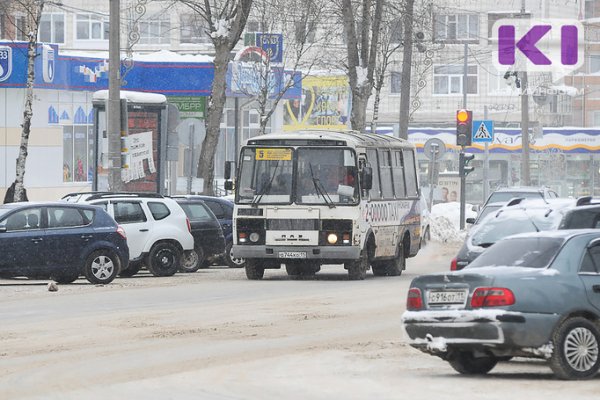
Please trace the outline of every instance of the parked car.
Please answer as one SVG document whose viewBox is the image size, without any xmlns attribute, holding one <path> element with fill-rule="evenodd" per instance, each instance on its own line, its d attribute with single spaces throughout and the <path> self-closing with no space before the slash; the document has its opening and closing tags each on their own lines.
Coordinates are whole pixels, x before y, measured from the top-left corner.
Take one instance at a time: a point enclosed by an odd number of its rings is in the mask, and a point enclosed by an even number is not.
<svg viewBox="0 0 600 400">
<path fill-rule="evenodd" d="M 186 196 L 187 198 L 199 199 L 205 202 L 205 203 L 215 215 L 221 225 L 225 239 L 226 244 L 224 254 L 221 261 L 225 262 L 230 268 L 243 268 L 245 265 L 245 260 L 242 258 L 237 258 L 232 255 L 233 235 L 232 229 L 234 204 L 231 199 L 226 198 L 201 195 Z"/>
<path fill-rule="evenodd" d="M 482 221 L 486 216 L 493 212 L 496 212 L 507 204 L 507 202 L 493 202 L 495 203 L 490 203 L 481 208 L 478 213 L 476 218 L 467 218 L 465 223 L 476 225 Z"/>
<path fill-rule="evenodd" d="M 555 375 L 562 379 L 589 379 L 595 376 L 600 366 L 600 295 L 600 230 L 556 230 L 508 237 L 497 242 L 461 271 L 420 276 L 413 280 L 408 291 L 407 310 L 402 317 L 403 327 L 410 340 L 410 345 L 422 351 L 443 358 L 460 374 L 486 374 L 500 361 L 516 356 L 533 357 L 547 360 Z"/>
<path fill-rule="evenodd" d="M 112 282 L 122 268 L 126 268 L 129 260 L 129 252 L 125 231 L 102 209 L 94 206 L 53 202 L 44 202 L 36 203 L 23 202 L 0 205 L 0 276 L 5 278 L 21 276 L 40 279 L 50 278 L 59 283 L 70 283 L 76 280 L 80 275 L 84 275 L 91 284 L 106 284 Z"/>
<path fill-rule="evenodd" d="M 514 234 L 558 229 L 560 223 L 567 209 L 575 204 L 574 199 L 533 200 L 514 199 L 498 210 L 489 214 L 478 223 L 472 227 L 456 257 L 451 262 L 451 270 L 459 270 L 463 268 L 475 259 L 488 247 L 503 238 Z"/>
<path fill-rule="evenodd" d="M 551 199 L 560 197 L 555 191 L 547 187 L 532 187 L 525 186 L 521 187 L 506 187 L 497 189 L 493 192 L 490 195 L 484 204 L 484 206 L 491 203 L 506 202 L 514 198 L 537 199 Z"/>
<path fill-rule="evenodd" d="M 190 196 L 174 196 L 175 201 L 181 206 L 190 221 L 192 235 L 194 238 L 194 250 L 188 253 L 188 256 L 184 258 L 181 268 L 182 272 L 195 272 L 202 267 L 207 267 L 210 261 L 218 257 L 222 257 L 225 250 L 225 240 L 221 226 L 216 217 L 204 201 Z"/>
<path fill-rule="evenodd" d="M 145 265 L 154 276 L 170 276 L 176 273 L 181 266 L 182 257 L 187 257 L 194 248 L 194 239 L 191 234 L 190 222 L 183 210 L 175 200 L 153 193 L 122 193 L 102 192 L 71 193 L 63 197 L 65 201 L 84 203 L 100 206 L 123 227 L 127 235 L 130 254 L 130 260 L 129 267 L 121 271 L 120 276 L 129 277 L 134 275 Z"/>
</svg>

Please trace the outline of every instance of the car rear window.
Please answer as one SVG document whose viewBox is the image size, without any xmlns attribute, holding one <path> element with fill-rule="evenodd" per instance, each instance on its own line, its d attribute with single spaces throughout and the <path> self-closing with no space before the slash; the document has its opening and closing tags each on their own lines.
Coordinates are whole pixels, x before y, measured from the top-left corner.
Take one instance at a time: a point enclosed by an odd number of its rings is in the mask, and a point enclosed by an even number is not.
<svg viewBox="0 0 600 400">
<path fill-rule="evenodd" d="M 539 192 L 494 192 L 490 197 L 487 203 L 500 202 L 507 202 L 513 198 L 521 198 L 532 199 L 532 198 L 536 199 L 543 198 L 542 194 Z"/>
<path fill-rule="evenodd" d="M 560 238 L 537 237 L 525 238 L 520 238 L 508 239 L 500 241 L 488 249 L 465 268 L 498 267 L 512 267 L 543 268 L 547 267 L 557 254 L 564 240 Z"/>
<path fill-rule="evenodd" d="M 201 220 L 212 220 L 214 219 L 213 215 L 204 204 L 196 203 L 184 203 L 180 203 L 180 205 L 183 209 L 190 220 L 194 221 Z"/>
</svg>

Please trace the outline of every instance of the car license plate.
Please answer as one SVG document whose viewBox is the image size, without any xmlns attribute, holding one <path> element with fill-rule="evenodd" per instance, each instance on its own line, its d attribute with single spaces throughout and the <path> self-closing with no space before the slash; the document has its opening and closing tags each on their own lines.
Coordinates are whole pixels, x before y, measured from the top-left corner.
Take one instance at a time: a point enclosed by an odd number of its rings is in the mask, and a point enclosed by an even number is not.
<svg viewBox="0 0 600 400">
<path fill-rule="evenodd" d="M 466 291 L 428 291 L 428 304 L 464 304 L 466 297 Z"/>
<path fill-rule="evenodd" d="M 279 252 L 278 255 L 279 258 L 285 258 L 289 259 L 300 258 L 304 259 L 308 257 L 306 252 L 294 251 L 288 251 L 286 252 Z"/>
</svg>

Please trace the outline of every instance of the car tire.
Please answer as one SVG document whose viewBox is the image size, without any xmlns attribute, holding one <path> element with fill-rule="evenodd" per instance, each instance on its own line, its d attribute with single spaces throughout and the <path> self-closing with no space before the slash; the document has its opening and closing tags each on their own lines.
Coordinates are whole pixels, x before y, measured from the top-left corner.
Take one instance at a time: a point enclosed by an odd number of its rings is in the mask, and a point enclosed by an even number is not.
<svg viewBox="0 0 600 400">
<path fill-rule="evenodd" d="M 359 259 L 358 260 L 345 263 L 345 267 L 348 272 L 348 276 L 349 280 L 365 280 L 367 270 L 369 266 L 368 255 L 367 257 L 367 252 L 363 250 Z"/>
<path fill-rule="evenodd" d="M 79 278 L 80 275 L 79 272 L 62 272 L 60 273 L 52 274 L 49 278 L 60 284 L 68 284 L 72 283 Z"/>
<path fill-rule="evenodd" d="M 204 253 L 203 248 L 199 247 L 190 251 L 186 251 L 183 255 L 181 261 L 181 265 L 179 269 L 180 272 L 189 273 L 193 273 L 198 271 L 202 266 L 206 262 Z"/>
<path fill-rule="evenodd" d="M 120 278 L 121 277 L 127 278 L 132 277 L 138 273 L 142 268 L 144 265 L 143 263 L 138 261 L 139 262 L 130 262 L 126 269 L 121 271 L 119 274 Z"/>
<path fill-rule="evenodd" d="M 453 354 L 448 360 L 451 367 L 461 374 L 470 375 L 482 375 L 486 374 L 494 368 L 498 361 L 494 356 L 474 357 L 472 352 L 466 351 L 461 351 Z"/>
<path fill-rule="evenodd" d="M 147 257 L 146 262 L 148 269 L 154 276 L 161 277 L 165 277 L 174 275 L 180 267 L 181 253 L 177 247 L 173 244 L 168 242 L 158 242 L 152 247 Z"/>
<path fill-rule="evenodd" d="M 600 367 L 600 356 L 599 352 L 600 342 L 600 332 L 596 324 L 582 317 L 574 317 L 566 320 L 557 327 L 553 333 L 552 337 L 553 351 L 550 360 L 550 366 L 556 377 L 565 380 L 580 380 L 594 378 Z"/>
<path fill-rule="evenodd" d="M 261 280 L 264 275 L 264 267 L 260 264 L 261 260 L 257 259 L 250 259 L 245 261 L 245 270 L 247 279 L 252 280 Z"/>
<path fill-rule="evenodd" d="M 225 261 L 229 268 L 244 268 L 246 260 L 242 258 L 239 258 L 233 257 L 232 252 L 232 248 L 233 244 L 234 243 L 230 242 L 226 245 L 225 252 Z"/>
<path fill-rule="evenodd" d="M 120 270 L 120 261 L 117 255 L 112 251 L 104 249 L 95 251 L 88 256 L 84 265 L 84 275 L 89 282 L 93 284 L 109 284 L 115 279 Z"/>
<path fill-rule="evenodd" d="M 398 255 L 394 259 L 376 262 L 372 267 L 373 269 L 373 274 L 376 276 L 400 276 L 405 268 L 406 261 L 402 247 L 399 247 L 397 251 Z"/>
</svg>

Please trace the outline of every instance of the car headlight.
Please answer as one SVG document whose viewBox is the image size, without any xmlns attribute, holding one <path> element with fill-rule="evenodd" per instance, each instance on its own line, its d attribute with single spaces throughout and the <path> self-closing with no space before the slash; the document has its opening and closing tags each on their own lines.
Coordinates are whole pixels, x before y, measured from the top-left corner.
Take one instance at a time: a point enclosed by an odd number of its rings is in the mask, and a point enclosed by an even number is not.
<svg viewBox="0 0 600 400">
<path fill-rule="evenodd" d="M 260 235 L 258 233 L 254 232 L 250 234 L 249 238 L 251 242 L 256 243 L 260 239 Z"/>
<path fill-rule="evenodd" d="M 331 233 L 327 236 L 327 240 L 329 244 L 333 244 L 337 243 L 338 239 L 338 237 L 335 233 Z"/>
</svg>

